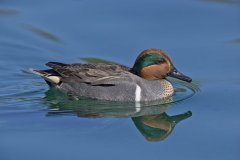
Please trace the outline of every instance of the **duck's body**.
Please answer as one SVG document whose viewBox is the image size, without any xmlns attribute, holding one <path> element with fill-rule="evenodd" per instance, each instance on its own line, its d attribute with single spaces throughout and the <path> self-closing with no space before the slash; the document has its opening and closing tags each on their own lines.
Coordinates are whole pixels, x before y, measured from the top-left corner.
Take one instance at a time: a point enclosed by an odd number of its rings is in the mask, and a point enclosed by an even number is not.
<svg viewBox="0 0 240 160">
<path fill-rule="evenodd" d="M 133 68 L 129 68 L 121 65 L 113 64 L 105 64 L 101 63 L 91 64 L 66 64 L 55 62 L 50 62 L 45 64 L 53 69 L 47 70 L 34 70 L 34 73 L 39 75 L 43 77 L 50 86 L 58 89 L 71 95 L 82 97 L 88 97 L 102 100 L 119 101 L 130 101 L 134 102 L 158 100 L 172 96 L 174 92 L 173 87 L 170 82 L 165 79 L 166 74 L 170 72 L 171 68 L 171 61 L 164 63 L 158 59 L 158 63 L 151 64 L 149 61 L 149 65 L 142 61 L 137 60 L 142 59 L 151 53 L 156 54 L 160 54 L 166 56 L 161 50 L 152 49 L 150 50 L 145 50 L 137 59 Z M 161 68 L 158 71 L 157 67 Z M 164 74 L 161 75 L 160 72 Z M 163 73 L 164 71 L 167 73 Z"/>
</svg>

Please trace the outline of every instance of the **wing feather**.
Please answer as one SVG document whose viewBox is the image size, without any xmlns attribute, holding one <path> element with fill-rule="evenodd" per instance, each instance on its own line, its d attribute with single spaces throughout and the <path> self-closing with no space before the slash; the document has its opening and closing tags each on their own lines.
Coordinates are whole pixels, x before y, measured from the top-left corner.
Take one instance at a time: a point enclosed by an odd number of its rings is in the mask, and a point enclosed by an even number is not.
<svg viewBox="0 0 240 160">
<path fill-rule="evenodd" d="M 126 79 L 126 75 L 132 74 L 129 72 L 129 68 L 121 65 L 113 64 L 103 64 L 99 63 L 95 64 L 67 64 L 56 62 L 48 62 L 46 65 L 50 67 L 56 72 L 60 75 L 62 76 L 63 80 L 67 82 L 76 81 L 93 85 L 112 84 L 117 82 L 118 81 L 125 81 Z"/>
</svg>

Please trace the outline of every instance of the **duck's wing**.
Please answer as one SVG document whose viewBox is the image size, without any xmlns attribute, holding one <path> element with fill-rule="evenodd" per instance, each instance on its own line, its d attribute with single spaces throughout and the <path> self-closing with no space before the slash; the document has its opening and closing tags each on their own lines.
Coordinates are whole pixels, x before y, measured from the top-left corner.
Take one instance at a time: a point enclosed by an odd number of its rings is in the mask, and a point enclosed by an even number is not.
<svg viewBox="0 0 240 160">
<path fill-rule="evenodd" d="M 111 64 L 115 64 L 119 65 L 120 64 L 116 62 L 103 59 L 92 57 L 83 57 L 85 58 L 81 58 L 81 60 L 87 63 L 98 63 Z"/>
<path fill-rule="evenodd" d="M 48 62 L 46 65 L 50 67 L 62 77 L 62 81 L 70 83 L 74 81 L 74 82 L 78 82 L 87 83 L 91 85 L 99 85 L 110 84 L 114 84 L 119 81 L 128 81 L 126 80 L 131 79 L 131 74 L 133 74 L 129 72 L 130 68 L 121 65 L 111 64 L 103 64 L 99 63 L 95 64 L 67 64 L 56 62 Z"/>
</svg>

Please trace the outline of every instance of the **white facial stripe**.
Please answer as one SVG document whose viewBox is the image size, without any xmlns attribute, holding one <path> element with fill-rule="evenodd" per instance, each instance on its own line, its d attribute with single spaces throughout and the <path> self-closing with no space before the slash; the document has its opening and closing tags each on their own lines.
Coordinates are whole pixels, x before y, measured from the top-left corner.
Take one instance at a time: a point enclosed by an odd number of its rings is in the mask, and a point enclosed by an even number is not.
<svg viewBox="0 0 240 160">
<path fill-rule="evenodd" d="M 135 102 L 140 102 L 141 100 L 141 87 L 138 85 L 136 85 L 135 96 Z"/>
</svg>

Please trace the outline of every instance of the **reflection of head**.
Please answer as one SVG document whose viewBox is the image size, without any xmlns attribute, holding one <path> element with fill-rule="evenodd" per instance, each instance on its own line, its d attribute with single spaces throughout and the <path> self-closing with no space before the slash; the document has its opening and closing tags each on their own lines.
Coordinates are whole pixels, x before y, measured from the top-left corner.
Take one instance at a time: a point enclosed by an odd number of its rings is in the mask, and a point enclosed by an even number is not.
<svg viewBox="0 0 240 160">
<path fill-rule="evenodd" d="M 183 114 L 173 116 L 169 116 L 165 113 L 159 114 L 161 115 L 143 116 L 132 118 L 132 119 L 134 123 L 138 129 L 146 139 L 146 140 L 151 141 L 161 141 L 168 137 L 172 132 L 176 124 L 181 121 L 191 116 L 193 114 L 189 111 Z"/>
</svg>

